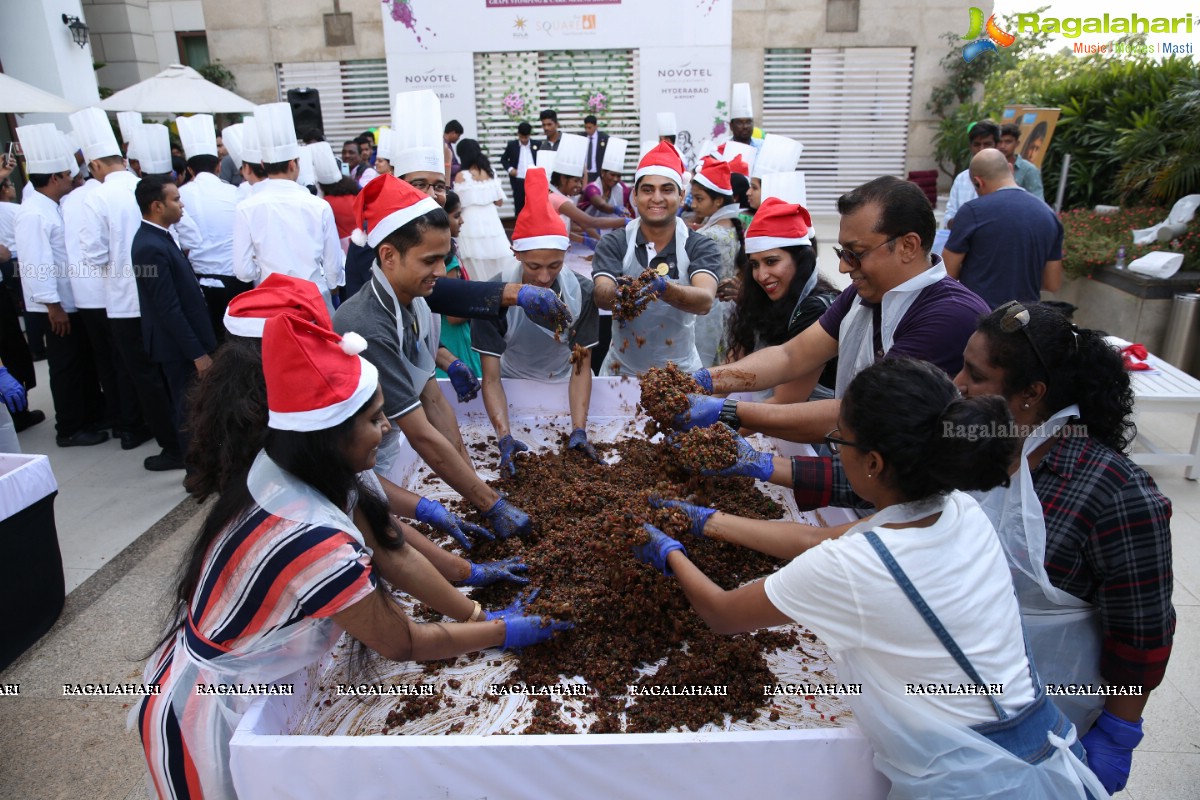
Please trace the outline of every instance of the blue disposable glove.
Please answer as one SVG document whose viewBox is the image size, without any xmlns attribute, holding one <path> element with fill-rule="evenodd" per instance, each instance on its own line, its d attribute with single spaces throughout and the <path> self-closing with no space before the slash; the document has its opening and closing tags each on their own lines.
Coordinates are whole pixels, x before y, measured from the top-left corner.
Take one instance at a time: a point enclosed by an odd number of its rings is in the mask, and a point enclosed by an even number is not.
<svg viewBox="0 0 1200 800">
<path fill-rule="evenodd" d="M 716 423 L 724 405 L 725 399 L 701 394 L 688 394 L 689 409 L 676 415 L 673 421 L 675 427 L 680 430 L 688 430 L 698 427 L 707 427 Z"/>
<path fill-rule="evenodd" d="M 502 496 L 488 511 L 484 512 L 484 516 L 492 525 L 493 530 L 502 538 L 508 538 L 514 534 L 524 534 L 530 530 L 531 524 L 529 516 L 523 511 L 510 503 Z"/>
<path fill-rule="evenodd" d="M 24 411 L 28 408 L 26 391 L 22 384 L 4 367 L 0 366 L 0 396 L 10 412 Z"/>
<path fill-rule="evenodd" d="M 505 608 L 494 611 L 485 611 L 485 620 L 505 619 L 523 616 L 526 606 L 536 598 L 541 589 L 534 589 L 530 592 L 526 592 L 515 598 L 511 604 Z"/>
<path fill-rule="evenodd" d="M 735 434 L 735 438 L 737 446 L 737 459 L 731 466 L 716 470 L 701 470 L 701 474 L 708 476 L 714 475 L 724 477 L 741 476 L 750 477 L 763 481 L 769 481 L 774 471 L 773 456 L 769 453 L 755 451 L 743 437 Z"/>
<path fill-rule="evenodd" d="M 706 368 L 702 368 L 694 372 L 690 375 L 704 391 L 710 394 L 713 392 L 713 384 L 710 371 Z"/>
<path fill-rule="evenodd" d="M 509 434 L 501 438 L 498 443 L 501 456 L 499 465 L 499 469 L 502 475 L 506 471 L 509 476 L 515 475 L 516 469 L 514 458 L 517 453 L 529 451 L 529 447 L 521 441 L 515 439 Z"/>
<path fill-rule="evenodd" d="M 416 507 L 415 516 L 416 520 L 430 525 L 443 533 L 449 534 L 465 549 L 469 549 L 473 546 L 465 534 L 470 533 L 494 541 L 494 535 L 485 528 L 466 521 L 448 511 L 441 503 L 422 497 Z"/>
<path fill-rule="evenodd" d="M 519 557 L 511 557 L 500 561 L 480 563 L 471 563 L 469 576 L 461 584 L 468 586 L 485 586 L 502 581 L 507 581 L 523 585 L 528 584 L 529 579 L 517 573 L 527 571 L 528 567 L 523 563 Z"/>
<path fill-rule="evenodd" d="M 541 643 L 550 639 L 556 632 L 568 630 L 574 627 L 573 623 L 554 620 L 537 616 L 516 616 L 505 619 L 506 630 L 503 648 L 507 650 L 521 649 L 528 646 Z"/>
<path fill-rule="evenodd" d="M 660 275 L 656 275 L 653 279 L 646 284 L 641 293 L 654 297 L 659 297 L 665 292 L 668 282 L 665 276 Z"/>
<path fill-rule="evenodd" d="M 1125 788 L 1131 768 L 1132 753 L 1143 737 L 1141 719 L 1136 723 L 1125 721 L 1105 710 L 1100 714 L 1091 730 L 1080 741 L 1086 751 L 1087 764 L 1110 794 L 1115 794 Z"/>
<path fill-rule="evenodd" d="M 671 576 L 675 573 L 667 566 L 667 557 L 670 552 L 678 550 L 687 555 L 687 552 L 683 545 L 654 526 L 645 523 L 641 526 L 649 535 L 649 541 L 641 545 L 636 545 L 631 548 L 635 557 L 641 562 L 652 565 L 666 576 Z"/>
<path fill-rule="evenodd" d="M 570 327 L 572 319 L 569 309 L 551 289 L 525 284 L 518 291 L 517 304 L 532 321 L 552 331 L 559 329 L 565 330 Z"/>
<path fill-rule="evenodd" d="M 480 388 L 480 382 L 468 365 L 459 358 L 447 365 L 446 372 L 457 394 L 459 402 L 468 402 L 477 396 Z"/>
<path fill-rule="evenodd" d="M 660 509 L 665 508 L 676 508 L 682 510 L 687 516 L 691 524 L 689 531 L 692 535 L 701 538 L 706 538 L 703 532 L 705 526 L 709 519 L 716 513 L 715 509 L 691 504 L 681 501 L 662 498 L 656 495 L 649 496 L 649 502 L 652 507 Z"/>
<path fill-rule="evenodd" d="M 588 441 L 586 431 L 581 428 L 575 428 L 572 433 L 567 444 L 568 450 L 577 450 L 597 462 L 602 464 L 606 463 L 600 457 L 592 444 Z"/>
</svg>

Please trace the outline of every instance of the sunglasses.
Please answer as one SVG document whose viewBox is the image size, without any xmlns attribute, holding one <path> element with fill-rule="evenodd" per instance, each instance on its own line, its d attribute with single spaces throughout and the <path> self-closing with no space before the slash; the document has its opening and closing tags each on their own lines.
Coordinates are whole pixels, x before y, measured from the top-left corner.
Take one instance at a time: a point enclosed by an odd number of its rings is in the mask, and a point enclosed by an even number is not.
<svg viewBox="0 0 1200 800">
<path fill-rule="evenodd" d="M 1011 301 L 997 309 L 1004 312 L 999 325 L 1001 331 L 1007 334 L 1022 332 L 1029 343 L 1036 358 L 1046 374 L 1047 378 L 1051 375 L 1051 371 L 1046 360 L 1043 356 L 1028 329 L 1031 317 L 1028 309 L 1017 301 Z"/>
<path fill-rule="evenodd" d="M 878 245 L 860 253 L 834 246 L 832 248 L 836 256 L 841 260 L 849 264 L 851 268 L 856 270 L 861 268 L 863 259 L 871 253 L 898 240 L 902 236 L 896 236 Z"/>
<path fill-rule="evenodd" d="M 824 438 L 825 443 L 833 454 L 839 454 L 842 446 L 852 447 L 866 451 L 865 447 L 856 442 L 838 437 L 834 434 L 840 433 L 840 428 L 835 428 L 827 434 Z"/>
</svg>

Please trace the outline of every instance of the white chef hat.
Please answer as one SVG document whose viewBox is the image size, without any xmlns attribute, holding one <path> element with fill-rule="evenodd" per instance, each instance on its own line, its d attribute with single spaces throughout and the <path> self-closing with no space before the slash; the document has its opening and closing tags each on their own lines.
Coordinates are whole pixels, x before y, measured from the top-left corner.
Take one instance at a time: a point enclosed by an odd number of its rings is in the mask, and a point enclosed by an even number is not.
<svg viewBox="0 0 1200 800">
<path fill-rule="evenodd" d="M 535 165 L 545 170 L 547 177 L 551 176 L 556 170 L 557 152 L 548 148 L 539 150 L 536 154 Z"/>
<path fill-rule="evenodd" d="M 657 112 L 657 120 L 658 134 L 660 137 L 669 136 L 676 136 L 678 133 L 678 127 L 675 112 Z"/>
<path fill-rule="evenodd" d="M 762 145 L 759 149 L 752 166 L 751 177 L 756 177 L 761 179 L 764 175 L 795 171 L 803 150 L 803 146 L 800 142 L 785 136 L 769 133 L 764 138 Z"/>
<path fill-rule="evenodd" d="M 258 135 L 258 121 L 253 117 L 247 117 L 243 119 L 242 138 L 242 162 L 262 166 L 263 156 Z"/>
<path fill-rule="evenodd" d="M 623 173 L 629 142 L 621 138 L 610 136 L 607 143 L 601 169 L 618 173 Z"/>
<path fill-rule="evenodd" d="M 176 119 L 177 128 L 186 159 L 190 159 L 196 156 L 204 155 L 217 156 L 218 152 L 213 117 L 208 114 L 195 114 L 191 116 L 181 116 Z"/>
<path fill-rule="evenodd" d="M 169 132 L 166 126 L 158 123 L 144 123 L 134 137 L 131 148 L 136 147 L 141 169 L 143 175 L 160 175 L 171 173 L 173 168 Z"/>
<path fill-rule="evenodd" d="M 312 157 L 312 151 L 305 146 L 301 145 L 297 158 L 298 171 L 296 180 L 300 185 L 305 186 L 315 185 L 317 183 Z"/>
<path fill-rule="evenodd" d="M 310 155 L 314 176 L 318 184 L 337 184 L 343 177 L 331 146 L 328 142 L 320 141 L 308 145 L 304 148 Z"/>
<path fill-rule="evenodd" d="M 588 142 L 587 138 L 578 134 L 563 133 L 560 138 L 556 151 L 556 158 L 553 172 L 572 177 L 584 177 L 586 170 L 586 162 Z"/>
<path fill-rule="evenodd" d="M 737 83 L 732 85 L 730 108 L 730 119 L 752 119 L 754 115 L 751 89 L 749 83 Z"/>
<path fill-rule="evenodd" d="M 80 166 L 76 159 L 75 154 L 78 149 L 68 134 L 58 131 L 62 147 L 70 166 L 70 177 L 73 181 L 80 171 Z"/>
<path fill-rule="evenodd" d="M 113 156 L 121 156 L 121 150 L 105 112 L 92 106 L 73 113 L 69 116 L 74 132 L 78 136 L 86 161 Z"/>
<path fill-rule="evenodd" d="M 75 159 L 67 155 L 67 149 L 60 131 L 51 122 L 17 127 L 16 133 L 25 157 L 27 174 L 50 175 L 67 171 L 75 166 Z"/>
<path fill-rule="evenodd" d="M 395 142 L 395 136 L 390 127 L 381 127 L 376 133 L 376 145 L 375 150 L 377 159 L 382 158 L 392 164 L 395 158 L 396 153 Z"/>
<path fill-rule="evenodd" d="M 242 165 L 243 149 L 243 123 L 238 123 L 225 127 L 222 131 L 222 140 L 236 168 L 240 170 Z"/>
<path fill-rule="evenodd" d="M 439 100 L 434 92 L 426 89 L 413 92 L 400 93 L 395 96 L 392 111 L 393 151 L 394 159 L 390 159 L 394 174 L 398 177 L 417 172 L 444 173 L 445 165 L 442 113 Z"/>
<path fill-rule="evenodd" d="M 300 158 L 301 149 L 297 138 L 290 103 L 280 102 L 256 106 L 255 113 L 257 136 L 262 163 L 266 164 L 281 163 Z"/>
<path fill-rule="evenodd" d="M 143 119 L 140 112 L 132 111 L 121 111 L 116 114 L 122 139 L 126 144 L 130 143 L 134 134 L 143 123 Z"/>
<path fill-rule="evenodd" d="M 765 200 L 771 196 L 790 204 L 797 204 L 808 208 L 806 190 L 805 173 L 801 171 L 774 173 L 761 176 L 761 199 Z"/>
</svg>

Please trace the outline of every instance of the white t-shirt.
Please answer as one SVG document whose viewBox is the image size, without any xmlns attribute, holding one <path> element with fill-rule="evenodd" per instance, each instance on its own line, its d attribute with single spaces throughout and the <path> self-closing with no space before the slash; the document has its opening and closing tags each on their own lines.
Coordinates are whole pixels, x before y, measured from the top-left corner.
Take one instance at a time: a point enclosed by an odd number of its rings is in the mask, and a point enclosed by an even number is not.
<svg viewBox="0 0 1200 800">
<path fill-rule="evenodd" d="M 783 613 L 809 627 L 836 654 L 853 650 L 896 680 L 892 690 L 903 696 L 907 684 L 972 684 L 922 618 L 862 533 L 853 533 L 823 543 L 800 556 L 765 580 L 765 591 L 770 601 Z M 1017 604 L 1009 571 L 994 529 L 975 500 L 960 492 L 953 492 L 937 522 L 928 528 L 874 529 L 984 681 L 1004 685 L 1004 693 L 994 697 L 1012 715 L 1034 700 Z M 906 699 L 940 710 L 967 726 L 998 719 L 986 696 L 914 694 Z"/>
<path fill-rule="evenodd" d="M 962 205 L 979 197 L 970 177 L 969 170 L 963 170 L 954 178 L 943 217 L 943 226 L 955 217 Z"/>
</svg>

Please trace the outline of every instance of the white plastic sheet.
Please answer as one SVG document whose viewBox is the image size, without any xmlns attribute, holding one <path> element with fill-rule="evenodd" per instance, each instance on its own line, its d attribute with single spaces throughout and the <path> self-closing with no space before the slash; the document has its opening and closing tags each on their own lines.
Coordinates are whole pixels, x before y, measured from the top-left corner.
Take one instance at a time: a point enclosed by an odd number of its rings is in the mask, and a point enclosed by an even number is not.
<svg viewBox="0 0 1200 800">
<path fill-rule="evenodd" d="M 50 466 L 48 457 L 43 455 L 0 454 L 0 520 L 6 519 L 27 508 L 57 490 L 57 483 Z"/>
</svg>

